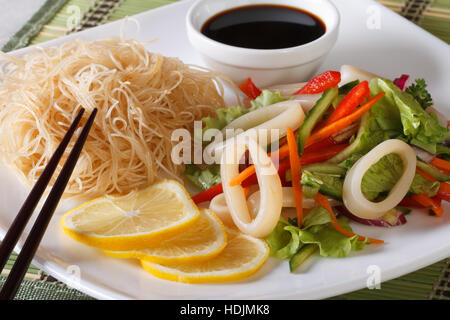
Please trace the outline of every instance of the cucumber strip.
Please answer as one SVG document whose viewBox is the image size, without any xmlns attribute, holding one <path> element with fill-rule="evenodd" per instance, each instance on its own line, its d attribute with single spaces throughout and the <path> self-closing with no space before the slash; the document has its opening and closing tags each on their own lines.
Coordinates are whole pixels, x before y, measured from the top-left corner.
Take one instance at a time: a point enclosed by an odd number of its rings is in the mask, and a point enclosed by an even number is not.
<svg viewBox="0 0 450 320">
<path fill-rule="evenodd" d="M 362 115 L 360 123 L 360 126 L 356 137 L 350 145 L 332 158 L 327 161 L 330 163 L 339 163 L 345 160 L 346 159 L 357 150 L 360 145 L 361 139 L 364 134 L 365 134 L 366 130 L 366 126 L 368 126 L 369 122 L 370 113 L 368 112 L 367 112 Z"/>
<path fill-rule="evenodd" d="M 314 173 L 315 172 L 319 173 L 332 174 L 340 175 L 341 176 L 346 174 L 347 170 L 346 168 L 341 167 L 336 164 L 326 163 L 319 163 L 317 164 L 312 164 L 302 167 L 302 170 L 306 170 Z"/>
<path fill-rule="evenodd" d="M 350 82 L 349 82 L 345 84 L 339 88 L 339 95 L 346 95 L 356 86 L 361 82 L 359 80 L 355 80 Z"/>
<path fill-rule="evenodd" d="M 426 163 L 422 161 L 418 160 L 417 163 L 417 168 L 428 174 L 432 177 L 440 182 L 446 182 L 450 180 L 450 175 L 445 174 L 443 173 L 433 166 Z"/>
<path fill-rule="evenodd" d="M 290 272 L 293 272 L 305 262 L 318 248 L 318 245 L 314 244 L 306 244 L 293 256 L 291 258 L 289 262 Z"/>
<path fill-rule="evenodd" d="M 324 114 L 328 109 L 332 102 L 338 95 L 338 89 L 333 87 L 324 92 L 324 93 L 307 115 L 300 129 L 298 134 L 297 141 L 299 155 L 303 155 L 304 148 L 306 141 L 311 134 L 312 130 L 315 126 L 321 119 Z"/>
<path fill-rule="evenodd" d="M 336 109 L 343 99 L 344 99 L 345 95 L 340 95 L 336 96 L 333 100 L 332 103 L 333 108 Z"/>
</svg>

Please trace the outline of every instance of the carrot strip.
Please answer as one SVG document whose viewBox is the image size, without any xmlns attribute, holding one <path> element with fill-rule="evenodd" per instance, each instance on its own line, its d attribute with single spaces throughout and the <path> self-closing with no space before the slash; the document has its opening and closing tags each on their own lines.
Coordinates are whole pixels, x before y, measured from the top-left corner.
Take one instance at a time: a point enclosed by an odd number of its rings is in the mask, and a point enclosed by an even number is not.
<svg viewBox="0 0 450 320">
<path fill-rule="evenodd" d="M 436 158 L 435 158 L 429 163 L 431 164 L 439 169 L 446 171 L 446 173 L 450 172 L 450 162 L 442 159 Z"/>
<path fill-rule="evenodd" d="M 425 207 L 428 207 L 432 209 L 435 214 L 439 217 L 443 214 L 443 210 L 439 203 L 433 199 L 423 194 L 415 194 L 410 197 Z"/>
<path fill-rule="evenodd" d="M 293 132 L 291 128 L 287 128 L 287 141 L 290 153 L 289 157 L 291 169 L 292 181 L 292 186 L 294 193 L 296 204 L 298 227 L 300 228 L 302 223 L 303 213 L 303 196 L 302 187 L 300 183 L 301 175 L 301 163 L 297 148 L 296 139 Z"/>
<path fill-rule="evenodd" d="M 230 186 L 234 186 L 239 185 L 245 180 L 256 173 L 254 165 L 252 165 L 246 168 L 230 181 Z"/>
<path fill-rule="evenodd" d="M 239 185 L 245 180 L 251 176 L 256 173 L 255 168 L 253 164 L 245 169 L 230 181 L 230 186 L 234 186 Z M 276 156 L 281 160 L 289 156 L 289 150 L 288 145 L 282 145 L 279 150 L 272 153 L 269 153 L 269 156 L 276 157 Z"/>
<path fill-rule="evenodd" d="M 432 177 L 428 174 L 419 169 L 416 169 L 416 172 L 421 175 L 421 176 L 427 180 L 432 182 L 436 181 L 436 179 Z"/>
<path fill-rule="evenodd" d="M 385 242 L 382 240 L 376 239 L 364 237 L 365 236 L 358 235 L 350 231 L 346 230 L 340 226 L 340 225 L 336 218 L 328 201 L 327 197 L 319 193 L 317 193 L 315 197 L 316 202 L 321 206 L 328 211 L 329 214 L 333 221 L 332 224 L 335 229 L 342 234 L 348 237 L 352 237 L 356 235 L 358 236 L 358 240 L 362 241 L 366 240 L 366 239 L 370 241 L 370 243 L 378 244 L 382 244 Z"/>
<path fill-rule="evenodd" d="M 250 186 L 247 186 L 243 188 L 244 194 L 246 198 L 250 190 Z"/>
<path fill-rule="evenodd" d="M 441 182 L 440 184 L 440 188 L 439 188 L 437 196 L 443 200 L 450 202 L 450 184 L 449 184 L 445 182 Z"/>
<path fill-rule="evenodd" d="M 450 195 L 450 184 L 445 182 L 443 182 L 440 184 L 440 188 L 439 190 L 446 193 Z"/>
<path fill-rule="evenodd" d="M 306 147 L 315 143 L 318 141 L 325 139 L 338 132 L 345 128 L 358 119 L 374 105 L 386 94 L 382 92 L 372 98 L 355 111 L 349 115 L 334 122 L 322 128 L 311 134 L 311 136 L 307 140 L 305 146 Z"/>
</svg>

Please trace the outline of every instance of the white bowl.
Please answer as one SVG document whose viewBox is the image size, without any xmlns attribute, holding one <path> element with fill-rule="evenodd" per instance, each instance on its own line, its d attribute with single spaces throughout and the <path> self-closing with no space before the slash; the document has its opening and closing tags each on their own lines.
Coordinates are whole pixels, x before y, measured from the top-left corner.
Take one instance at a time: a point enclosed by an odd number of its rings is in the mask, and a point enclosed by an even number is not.
<svg viewBox="0 0 450 320">
<path fill-rule="evenodd" d="M 199 0 L 192 5 L 187 14 L 187 33 L 190 43 L 200 54 L 204 62 L 209 68 L 227 75 L 237 83 L 241 83 L 250 76 L 258 86 L 264 87 L 275 84 L 307 81 L 315 74 L 326 56 L 332 48 L 337 40 L 340 19 L 338 9 L 329 0 L 233 0 Z M 243 48 L 227 45 L 211 39 L 201 33 L 201 28 L 208 19 L 223 11 L 238 7 L 256 4 L 276 4 L 299 8 L 312 13 L 322 19 L 326 26 L 326 33 L 319 38 L 307 44 L 289 48 L 268 50 Z"/>
</svg>

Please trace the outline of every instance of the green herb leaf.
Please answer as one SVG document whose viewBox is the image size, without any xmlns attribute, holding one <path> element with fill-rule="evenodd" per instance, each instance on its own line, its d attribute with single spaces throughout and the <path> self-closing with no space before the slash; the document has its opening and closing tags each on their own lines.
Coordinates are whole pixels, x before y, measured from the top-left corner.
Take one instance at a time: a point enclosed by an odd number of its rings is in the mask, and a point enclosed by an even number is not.
<svg viewBox="0 0 450 320">
<path fill-rule="evenodd" d="M 431 97 L 431 95 L 427 90 L 427 85 L 424 79 L 415 79 L 415 83 L 412 84 L 408 87 L 407 87 L 405 91 L 414 97 L 417 102 L 421 105 L 424 110 L 430 106 L 433 105 L 433 101 Z"/>
<path fill-rule="evenodd" d="M 207 168 L 202 169 L 197 166 L 193 164 L 187 164 L 183 175 L 196 186 L 204 190 L 206 190 L 217 184 L 221 182 L 220 171 L 220 165 L 213 165 Z"/>
</svg>

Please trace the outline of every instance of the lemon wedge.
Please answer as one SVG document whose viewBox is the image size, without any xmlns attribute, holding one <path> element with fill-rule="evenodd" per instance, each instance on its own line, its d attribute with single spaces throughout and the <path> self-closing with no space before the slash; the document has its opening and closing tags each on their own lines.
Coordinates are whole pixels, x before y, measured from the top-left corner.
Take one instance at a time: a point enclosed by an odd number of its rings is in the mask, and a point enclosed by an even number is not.
<svg viewBox="0 0 450 320">
<path fill-rule="evenodd" d="M 227 236 L 225 228 L 220 219 L 211 211 L 207 209 L 200 209 L 200 217 L 185 231 L 166 239 L 150 245 L 144 249 L 139 250 L 121 251 L 111 251 L 105 250 L 104 252 L 109 256 L 117 258 L 135 258 L 152 262 L 165 264 L 184 263 L 190 263 L 204 261 L 212 258 L 218 255 L 225 247 L 227 243 Z"/>
<path fill-rule="evenodd" d="M 117 250 L 121 251 L 141 249 L 186 230 L 199 218 L 199 211 L 188 193 L 182 185 L 175 181 L 169 180 L 162 180 L 143 190 L 133 193 L 129 196 L 117 198 L 107 197 L 99 198 L 86 203 L 66 213 L 61 219 L 64 232 L 76 240 L 88 245 L 107 250 Z"/>
<path fill-rule="evenodd" d="M 269 253 L 269 249 L 265 241 L 252 237 L 231 229 L 227 227 L 227 234 L 228 238 L 227 245 L 217 256 L 207 261 L 196 263 L 183 263 L 171 265 L 154 263 L 149 261 L 141 260 L 141 264 L 144 269 L 153 275 L 163 279 L 181 282 L 190 283 L 225 282 L 239 280 L 254 274 L 261 267 L 268 257 Z"/>
</svg>

